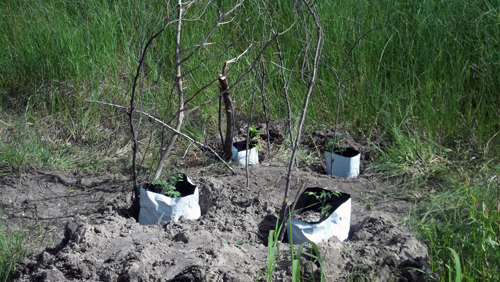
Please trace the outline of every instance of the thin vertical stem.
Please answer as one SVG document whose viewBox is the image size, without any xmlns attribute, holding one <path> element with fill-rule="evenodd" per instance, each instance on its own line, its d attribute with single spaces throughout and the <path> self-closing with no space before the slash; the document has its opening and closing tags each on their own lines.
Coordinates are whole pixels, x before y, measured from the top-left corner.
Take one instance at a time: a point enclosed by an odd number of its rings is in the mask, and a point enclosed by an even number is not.
<svg viewBox="0 0 500 282">
<path fill-rule="evenodd" d="M 288 216 L 286 213 L 286 209 L 288 204 L 289 198 L 289 193 L 291 182 L 293 167 L 296 157 L 300 142 L 302 128 L 305 120 L 310 97 L 312 93 L 313 88 L 315 84 L 315 80 L 321 51 L 322 47 L 323 36 L 322 29 L 316 14 L 312 9 L 307 0 L 303 0 L 303 4 L 304 3 L 313 19 L 317 32 L 317 40 L 314 55 L 312 69 L 312 74 L 310 78 L 304 103 L 302 107 L 302 111 L 297 130 L 297 135 L 293 147 L 291 160 L 290 160 L 287 174 L 284 198 L 280 214 L 280 220 L 282 224 L 288 220 Z M 282 230 L 279 238 L 282 239 L 284 235 L 284 230 Z"/>
<path fill-rule="evenodd" d="M 270 139 L 269 120 L 269 116 L 268 109 L 266 105 L 265 92 L 265 75 L 266 75 L 264 62 L 262 62 L 262 76 L 261 93 L 263 108 L 264 113 L 266 122 L 267 145 L 267 151 L 268 153 L 267 160 L 270 160 L 271 156 L 270 147 L 271 146 Z"/>
<path fill-rule="evenodd" d="M 176 35 L 175 44 L 175 52 L 176 74 L 176 85 L 178 96 L 178 112 L 176 128 L 177 132 L 181 129 L 185 113 L 184 112 L 184 101 L 182 80 L 180 48 L 180 43 L 182 27 L 182 16 L 183 12 L 182 1 L 180 0 L 178 2 L 178 15 Z M 157 169 L 154 175 L 153 179 L 158 179 L 160 176 L 167 157 L 172 149 L 176 141 L 178 134 L 174 132 L 166 148 L 162 153 Z"/>
</svg>

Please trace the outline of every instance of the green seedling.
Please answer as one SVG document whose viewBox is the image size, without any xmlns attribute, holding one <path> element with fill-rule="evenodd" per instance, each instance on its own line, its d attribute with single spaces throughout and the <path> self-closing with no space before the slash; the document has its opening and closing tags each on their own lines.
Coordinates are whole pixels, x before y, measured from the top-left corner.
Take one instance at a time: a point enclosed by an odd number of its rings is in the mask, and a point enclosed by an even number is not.
<svg viewBox="0 0 500 282">
<path fill-rule="evenodd" d="M 340 192 L 336 191 L 324 191 L 323 189 L 319 195 L 315 192 L 304 192 L 308 195 L 314 196 L 321 204 L 321 217 L 324 218 L 328 217 L 330 215 L 330 211 L 332 207 L 328 202 L 327 204 L 327 200 L 332 198 L 333 195 L 340 197 Z"/>
<path fill-rule="evenodd" d="M 342 152 L 346 150 L 346 147 L 340 147 L 340 141 L 346 137 L 347 137 L 347 134 L 344 134 L 334 139 L 330 139 L 327 144 L 326 149 L 327 151 L 331 152 L 333 148 L 334 145 Z"/>
<path fill-rule="evenodd" d="M 258 142 L 260 139 L 259 135 L 263 135 L 264 134 L 253 125 L 251 125 L 249 131 L 250 131 L 249 136 L 249 138 L 250 144 L 254 146 L 258 149 L 260 149 Z M 246 134 L 245 135 L 246 137 Z"/>
<path fill-rule="evenodd" d="M 171 180 L 169 181 L 161 179 L 156 179 L 150 182 L 150 184 L 155 185 L 160 185 L 164 190 L 164 194 L 169 197 L 176 198 L 181 196 L 180 192 L 176 190 L 176 183 L 179 182 L 183 181 L 183 174 L 179 173 L 179 174 L 171 176 Z"/>
<path fill-rule="evenodd" d="M 65 188 L 67 188 L 67 194 L 69 195 L 74 192 L 73 186 L 71 185 L 69 185 Z"/>
</svg>

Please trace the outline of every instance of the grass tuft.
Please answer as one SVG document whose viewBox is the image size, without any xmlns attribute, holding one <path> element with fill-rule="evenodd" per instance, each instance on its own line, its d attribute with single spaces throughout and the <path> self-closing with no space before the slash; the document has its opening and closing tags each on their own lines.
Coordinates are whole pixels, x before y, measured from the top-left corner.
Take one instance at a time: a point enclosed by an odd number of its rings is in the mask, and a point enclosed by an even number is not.
<svg viewBox="0 0 500 282">
<path fill-rule="evenodd" d="M 23 242 L 25 237 L 23 231 L 17 231 L 9 232 L 5 231 L 1 220 L 0 223 L 0 281 L 9 281 L 9 279 L 15 270 L 15 266 L 18 260 L 22 257 L 23 251 Z"/>
</svg>

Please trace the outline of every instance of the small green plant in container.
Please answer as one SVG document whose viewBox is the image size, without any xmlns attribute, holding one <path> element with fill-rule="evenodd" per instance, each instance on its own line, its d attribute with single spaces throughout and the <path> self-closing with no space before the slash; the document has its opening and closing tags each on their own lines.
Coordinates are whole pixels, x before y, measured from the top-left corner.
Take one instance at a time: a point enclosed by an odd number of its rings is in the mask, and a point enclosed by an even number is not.
<svg viewBox="0 0 500 282">
<path fill-rule="evenodd" d="M 139 223 L 143 225 L 150 225 L 173 220 L 176 221 L 182 216 L 186 219 L 198 219 L 201 215 L 201 210 L 199 204 L 199 191 L 197 187 L 186 174 L 181 173 L 177 173 L 170 176 L 165 180 L 161 179 L 154 180 L 141 187 L 140 192 L 140 200 Z"/>
<path fill-rule="evenodd" d="M 250 146 L 253 146 L 257 148 L 258 149 L 260 149 L 258 143 L 260 140 L 260 135 L 262 135 L 264 134 L 253 125 L 251 125 L 249 131 L 250 131 L 249 136 L 249 140 Z"/>
<path fill-rule="evenodd" d="M 326 171 L 328 175 L 335 175 L 341 177 L 350 178 L 354 178 L 358 177 L 359 173 L 360 157 L 360 152 L 352 148 L 348 147 L 340 147 L 340 141 L 345 138 L 348 134 L 344 134 L 334 139 L 330 139 L 326 146 L 325 156 L 326 162 Z"/>
<path fill-rule="evenodd" d="M 170 180 L 156 179 L 150 182 L 151 185 L 160 185 L 162 189 L 162 193 L 169 197 L 176 198 L 181 196 L 180 192 L 176 190 L 176 184 L 183 181 L 183 174 L 180 173 L 175 175 L 170 176 Z"/>
<path fill-rule="evenodd" d="M 332 205 L 327 201 L 332 198 L 332 196 L 340 197 L 341 193 L 337 191 L 328 191 L 322 190 L 320 193 L 316 192 L 306 191 L 305 194 L 310 195 L 315 197 L 321 205 L 320 214 L 321 214 L 321 218 L 325 218 L 329 216 L 330 214 L 330 210 L 332 209 Z"/>
<path fill-rule="evenodd" d="M 311 241 L 317 243 L 327 240 L 333 236 L 337 237 L 340 241 L 344 241 L 348 239 L 350 227 L 351 207 L 351 198 L 349 194 L 333 191 L 319 187 L 310 187 L 300 194 L 299 198 L 294 201 L 292 207 L 294 215 L 290 222 L 290 226 L 287 226 L 287 233 L 293 237 L 293 244 L 300 244 Z M 292 238 L 289 242 L 291 244 Z"/>
<path fill-rule="evenodd" d="M 252 125 L 249 129 L 248 139 L 249 143 L 247 148 L 247 141 L 245 140 L 233 143 L 233 147 L 232 158 L 234 162 L 242 165 L 246 165 L 246 159 L 248 155 L 248 165 L 258 165 L 259 162 L 258 157 L 258 151 L 260 148 L 258 144 L 260 137 L 263 133 L 254 126 Z"/>
<path fill-rule="evenodd" d="M 329 140 L 326 146 L 326 150 L 327 152 L 331 152 L 334 148 L 334 145 L 336 145 L 336 148 L 341 152 L 346 151 L 347 148 L 345 147 L 341 147 L 340 145 L 340 141 L 346 137 L 347 137 L 347 134 L 344 134 L 334 139 L 329 139 Z"/>
</svg>

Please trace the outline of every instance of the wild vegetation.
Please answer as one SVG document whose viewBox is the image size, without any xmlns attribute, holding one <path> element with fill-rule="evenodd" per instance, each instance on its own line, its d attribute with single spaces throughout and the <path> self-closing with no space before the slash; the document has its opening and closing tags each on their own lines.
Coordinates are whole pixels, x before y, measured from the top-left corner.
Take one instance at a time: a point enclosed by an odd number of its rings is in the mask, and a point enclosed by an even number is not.
<svg viewBox="0 0 500 282">
<path fill-rule="evenodd" d="M 372 141 L 379 151 L 364 174 L 399 182 L 401 197 L 409 198 L 417 204 L 405 223 L 420 235 L 431 251 L 432 280 L 498 281 L 500 270 L 500 176 L 500 101 L 497 92 L 500 87 L 500 3 L 485 1 L 378 1 L 352 0 L 315 3 L 324 36 L 316 80 L 305 122 L 305 134 L 316 129 L 331 128 L 336 120 L 334 108 L 340 107 L 340 127 L 359 139 Z M 87 102 L 92 99 L 128 106 L 141 52 L 148 39 L 159 30 L 175 5 L 168 6 L 162 1 L 84 1 L 45 0 L 41 1 L 4 1 L 0 5 L 0 136 L 0 174 L 18 173 L 32 166 L 89 173 L 102 171 L 128 173 L 131 166 L 129 130 L 126 113 L 119 109 Z M 300 29 L 313 24 L 296 5 L 286 1 L 256 1 L 244 1 L 240 9 L 212 33 L 206 43 L 184 66 L 184 92 L 189 110 L 219 94 L 217 82 L 223 61 L 243 55 L 230 68 L 227 76 L 230 83 L 240 80 L 232 90 L 237 121 L 247 122 L 247 114 L 253 106 L 253 121 L 265 121 L 265 104 L 270 119 L 287 118 L 288 110 L 284 95 L 279 53 L 283 55 L 286 77 L 290 76 L 288 90 L 291 112 L 298 113 L 303 103 L 309 77 L 301 70 L 310 70 L 312 52 L 300 52 L 313 35 Z M 179 99 L 175 92 L 174 28 L 169 28 L 155 40 L 145 60 L 138 86 L 141 102 L 138 107 L 168 121 L 175 118 Z M 182 127 L 183 131 L 198 140 L 217 135 L 218 105 L 215 101 L 189 113 Z M 219 16 L 213 5 L 208 7 L 200 21 L 183 23 L 180 54 L 186 55 L 202 42 Z M 163 147 L 162 139 L 169 134 L 144 117 L 137 140 L 143 146 Z M 262 69 L 250 67 L 266 42 L 275 35 L 279 33 L 279 49 L 273 42 L 261 55 L 266 75 L 265 84 L 260 82 Z M 145 175 L 154 173 L 158 160 L 145 150 L 138 153 L 145 158 L 139 169 Z M 21 254 L 20 233 L 1 232 L 0 239 Z M 2 260 L 0 274 L 9 273 L 13 262 Z M 265 103 L 254 102 L 254 91 L 263 92 Z M 221 1 L 217 5 L 227 9 L 234 6 L 237 1 Z M 187 17 L 196 18 L 201 11 L 194 9 Z M 300 117 L 291 115 L 292 123 L 296 126 Z M 201 85 L 210 85 L 199 92 Z"/>
</svg>

